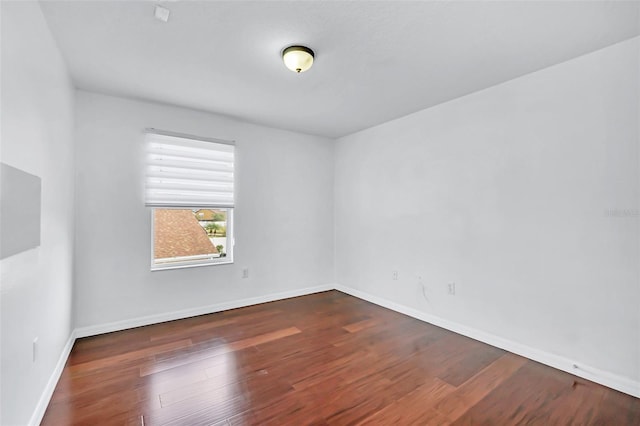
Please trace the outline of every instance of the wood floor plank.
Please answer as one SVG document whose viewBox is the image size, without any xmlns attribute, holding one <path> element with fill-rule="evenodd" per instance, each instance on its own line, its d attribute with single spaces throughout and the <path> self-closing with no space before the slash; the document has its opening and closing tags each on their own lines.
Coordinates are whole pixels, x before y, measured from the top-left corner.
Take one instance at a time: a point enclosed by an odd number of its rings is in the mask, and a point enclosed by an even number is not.
<svg viewBox="0 0 640 426">
<path fill-rule="evenodd" d="M 493 390 L 506 380 L 525 364 L 527 360 L 519 356 L 513 354 L 507 353 L 461 385 L 453 392 L 441 401 L 435 405 L 435 409 L 439 412 L 443 414 L 452 421 L 454 421 L 463 415 L 469 408 L 474 406 Z"/>
<path fill-rule="evenodd" d="M 285 329 L 278 330 L 268 333 L 251 338 L 245 339 L 241 341 L 236 342 L 232 342 L 231 345 L 235 350 L 243 349 L 250 346 L 255 346 L 295 334 L 301 333 L 301 330 L 296 327 L 289 327 Z"/>
<path fill-rule="evenodd" d="M 353 323 L 347 325 L 342 328 L 344 329 L 350 333 L 354 333 L 367 328 L 374 326 L 378 324 L 378 320 L 372 318 L 368 318 L 368 319 L 363 320 Z"/>
<path fill-rule="evenodd" d="M 178 321 L 175 322 L 179 323 L 174 325 L 173 329 L 159 330 L 155 333 L 151 333 L 149 338 L 151 342 L 183 337 L 182 338 L 197 334 L 217 328 L 234 324 L 237 324 L 238 320 L 231 318 L 221 318 L 221 319 L 188 326 L 188 327 L 181 326 Z"/>
<path fill-rule="evenodd" d="M 369 425 L 440 425 L 450 424 L 450 420 L 444 415 L 432 408 L 436 403 L 444 399 L 457 389 L 449 384 L 437 378 L 433 378 L 413 391 L 402 397 L 390 405 L 368 417 L 358 424 Z"/>
<path fill-rule="evenodd" d="M 142 349 L 130 351 L 109 357 L 101 358 L 95 360 L 69 366 L 68 369 L 72 374 L 76 372 L 89 371 L 123 363 L 131 361 L 135 361 L 143 359 L 153 355 L 176 349 L 189 347 L 193 344 L 189 338 L 177 341 L 153 346 Z"/>
<path fill-rule="evenodd" d="M 355 424 L 378 425 L 504 425 L 521 424 L 562 425 L 640 425 L 640 400 L 378 306 L 333 290 L 320 293 L 77 340 L 42 421 L 42 425 L 116 425 L 143 426 L 167 425 L 237 426 L 242 425 L 338 425 Z"/>
<path fill-rule="evenodd" d="M 295 395 L 287 394 L 275 400 L 268 404 L 257 404 L 251 409 L 227 419 L 230 426 L 245 426 L 272 425 L 276 426 L 297 425 L 303 424 L 308 425 L 315 425 L 319 426 L 327 424 L 318 411 L 316 405 L 303 402 Z M 304 419 L 301 423 L 300 419 Z"/>
<path fill-rule="evenodd" d="M 209 359 L 232 352 L 238 351 L 249 347 L 258 345 L 285 337 L 302 332 L 295 327 L 288 327 L 288 328 L 274 331 L 257 336 L 229 343 L 217 345 L 214 348 L 195 352 L 184 356 L 173 357 L 145 366 L 140 369 L 140 375 L 145 376 L 170 369 L 182 366 L 193 362 L 199 360 Z"/>
</svg>

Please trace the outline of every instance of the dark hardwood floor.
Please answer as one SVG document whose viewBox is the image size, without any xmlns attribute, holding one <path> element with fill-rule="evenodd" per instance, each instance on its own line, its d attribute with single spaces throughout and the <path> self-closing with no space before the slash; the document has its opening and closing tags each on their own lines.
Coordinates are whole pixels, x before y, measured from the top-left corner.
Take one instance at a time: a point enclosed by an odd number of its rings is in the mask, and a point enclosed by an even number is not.
<svg viewBox="0 0 640 426">
<path fill-rule="evenodd" d="M 522 424 L 557 425 L 640 425 L 640 400 L 479 342 L 405 316 L 336 291 L 311 295 L 77 340 L 43 420 L 43 425 L 308 425 L 370 424 L 375 425 L 499 425 Z"/>
</svg>

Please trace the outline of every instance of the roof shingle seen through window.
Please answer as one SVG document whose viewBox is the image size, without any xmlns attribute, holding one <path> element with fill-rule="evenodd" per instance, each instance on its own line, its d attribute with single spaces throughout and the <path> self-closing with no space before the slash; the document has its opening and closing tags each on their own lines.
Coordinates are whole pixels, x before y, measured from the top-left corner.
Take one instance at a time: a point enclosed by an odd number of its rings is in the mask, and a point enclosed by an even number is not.
<svg viewBox="0 0 640 426">
<path fill-rule="evenodd" d="M 218 252 L 207 235 L 206 231 L 199 223 L 194 214 L 191 210 L 171 209 L 156 209 L 154 215 L 154 259 L 210 254 L 217 254 Z"/>
</svg>

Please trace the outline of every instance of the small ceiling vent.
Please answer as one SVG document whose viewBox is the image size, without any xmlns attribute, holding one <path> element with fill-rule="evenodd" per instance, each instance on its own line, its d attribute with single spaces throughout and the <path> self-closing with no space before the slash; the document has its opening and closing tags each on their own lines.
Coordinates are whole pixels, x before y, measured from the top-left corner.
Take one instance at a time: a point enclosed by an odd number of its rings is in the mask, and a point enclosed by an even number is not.
<svg viewBox="0 0 640 426">
<path fill-rule="evenodd" d="M 159 20 L 164 22 L 168 22 L 170 14 L 170 10 L 161 6 L 157 5 L 155 7 L 155 12 L 154 14 L 155 18 Z"/>
</svg>

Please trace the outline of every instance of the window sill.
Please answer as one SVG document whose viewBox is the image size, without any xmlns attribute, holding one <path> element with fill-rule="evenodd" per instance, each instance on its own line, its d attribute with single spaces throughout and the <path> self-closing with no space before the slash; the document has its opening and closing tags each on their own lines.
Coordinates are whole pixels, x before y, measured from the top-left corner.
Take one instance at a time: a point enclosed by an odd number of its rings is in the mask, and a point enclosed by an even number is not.
<svg viewBox="0 0 640 426">
<path fill-rule="evenodd" d="M 168 270 L 181 269 L 188 268 L 201 267 L 222 265 L 226 265 L 233 264 L 233 260 L 226 261 L 214 262 L 201 263 L 187 264 L 175 265 L 159 266 L 157 265 L 151 266 L 150 271 L 153 272 Z"/>
</svg>

